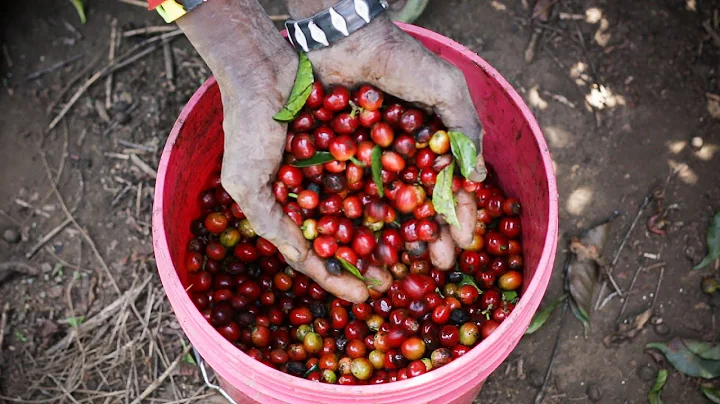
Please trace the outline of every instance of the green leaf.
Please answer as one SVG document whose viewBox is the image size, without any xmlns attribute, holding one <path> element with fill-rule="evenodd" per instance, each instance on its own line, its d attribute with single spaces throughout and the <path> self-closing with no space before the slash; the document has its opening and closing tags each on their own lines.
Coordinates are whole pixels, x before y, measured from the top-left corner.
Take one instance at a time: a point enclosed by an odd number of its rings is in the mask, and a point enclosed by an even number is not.
<svg viewBox="0 0 720 404">
<path fill-rule="evenodd" d="M 318 363 L 316 363 L 306 371 L 303 377 L 306 378 L 312 373 L 320 369 Z"/>
<path fill-rule="evenodd" d="M 473 278 L 473 277 L 467 274 L 463 274 L 463 278 L 462 279 L 458 284 L 458 288 L 466 285 L 470 285 L 475 287 L 481 295 L 483 293 L 481 289 L 478 287 Z"/>
<path fill-rule="evenodd" d="M 314 81 L 314 77 L 311 63 L 304 52 L 299 53 L 299 60 L 298 69 L 294 84 L 289 98 L 285 106 L 273 118 L 278 121 L 283 122 L 288 122 L 292 121 L 304 106 L 312 90 L 312 85 Z"/>
<path fill-rule="evenodd" d="M 504 291 L 502 295 L 502 299 L 507 302 L 512 302 L 518 299 L 518 295 L 516 291 Z"/>
<path fill-rule="evenodd" d="M 662 352 L 668 361 L 679 371 L 686 375 L 693 377 L 699 377 L 707 379 L 711 379 L 720 376 L 720 361 L 707 359 L 694 353 L 681 338 L 676 338 L 666 343 L 650 343 L 646 345 L 647 348 L 656 349 Z"/>
<path fill-rule="evenodd" d="M 197 364 L 193 356 L 189 352 L 184 355 L 184 356 L 182 360 L 184 362 L 191 365 L 197 365 Z M 185 340 L 181 339 L 181 344 L 183 348 L 183 352 L 187 347 L 187 343 L 185 341 Z"/>
<path fill-rule="evenodd" d="M 720 404 L 720 390 L 712 387 L 702 385 L 700 389 L 704 396 L 713 403 Z"/>
<path fill-rule="evenodd" d="M 337 257 L 342 266 L 349 272 L 359 279 L 369 284 L 369 286 L 376 286 L 381 283 L 378 279 L 364 277 L 361 273 L 356 266 L 344 259 L 339 257 Z"/>
<path fill-rule="evenodd" d="M 82 324 L 84 322 L 85 318 L 84 316 L 80 316 L 76 317 L 68 317 L 66 320 L 69 325 L 74 328 L 76 328 Z"/>
<path fill-rule="evenodd" d="M 454 225 L 460 227 L 455 208 L 456 201 L 452 189 L 452 181 L 453 177 L 454 163 L 451 163 L 438 174 L 435 186 L 433 191 L 432 202 L 436 212 L 443 215 L 448 224 Z"/>
<path fill-rule="evenodd" d="M 448 135 L 450 139 L 452 154 L 458 162 L 462 174 L 465 178 L 469 178 L 469 176 L 475 169 L 477 162 L 477 153 L 475 145 L 469 138 L 462 133 L 457 131 L 449 131 Z"/>
<path fill-rule="evenodd" d="M 711 224 L 708 229 L 707 236 L 707 241 L 708 255 L 699 263 L 692 269 L 700 269 L 710 264 L 714 261 L 720 258 L 720 211 L 715 214 L 715 215 Z"/>
<path fill-rule="evenodd" d="M 564 294 L 547 306 L 535 314 L 528 328 L 525 333 L 525 335 L 532 334 L 542 327 L 546 322 L 549 317 L 552 313 L 557 307 L 557 306 L 568 296 Z"/>
<path fill-rule="evenodd" d="M 76 10 L 82 24 L 86 24 L 86 16 L 83 1 L 81 0 L 71 0 L 72 3 Z"/>
<path fill-rule="evenodd" d="M 683 340 L 684 343 L 690 351 L 704 359 L 713 360 L 720 360 L 720 345 L 707 343 L 701 341 L 689 340 L 685 339 L 687 340 Z"/>
<path fill-rule="evenodd" d="M 306 167 L 323 164 L 330 162 L 334 160 L 334 157 L 328 152 L 318 151 L 310 158 L 305 160 L 297 161 L 291 164 L 291 166 L 303 168 Z"/>
<path fill-rule="evenodd" d="M 27 338 L 18 330 L 16 330 L 15 333 L 15 337 L 20 341 L 24 343 L 25 343 L 27 342 Z"/>
<path fill-rule="evenodd" d="M 660 396 L 663 388 L 667 380 L 668 374 L 668 370 L 664 369 L 660 369 L 658 373 L 655 383 L 651 390 L 648 394 L 647 398 L 649 404 L 664 404 Z"/>
<path fill-rule="evenodd" d="M 381 162 L 382 150 L 377 144 L 373 149 L 371 155 L 371 166 L 372 176 L 374 181 L 377 186 L 379 196 L 382 197 L 384 196 L 384 191 L 381 174 L 382 166 Z"/>
</svg>

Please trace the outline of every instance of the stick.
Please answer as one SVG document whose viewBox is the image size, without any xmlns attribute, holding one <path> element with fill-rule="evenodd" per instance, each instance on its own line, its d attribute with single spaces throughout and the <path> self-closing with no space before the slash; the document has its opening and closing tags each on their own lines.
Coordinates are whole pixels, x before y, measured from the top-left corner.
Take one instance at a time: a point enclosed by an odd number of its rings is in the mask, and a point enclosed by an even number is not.
<svg viewBox="0 0 720 404">
<path fill-rule="evenodd" d="M 40 151 L 41 155 L 48 179 L 57 198 L 64 212 L 81 234 L 90 247 L 101 266 L 110 280 L 117 294 L 122 294 L 109 268 L 97 249 L 93 240 L 83 228 L 79 224 L 72 215 L 65 203 L 63 198 L 54 182 L 53 181 L 49 166 L 44 152 Z"/>
<path fill-rule="evenodd" d="M 652 304 L 652 308 L 655 304 L 659 293 L 661 284 L 664 278 L 664 271 L 665 267 L 663 266 L 661 269 L 656 288 Z"/>
<path fill-rule="evenodd" d="M 135 214 L 136 218 L 140 216 L 142 198 L 143 182 L 140 182 L 137 187 Z"/>
<path fill-rule="evenodd" d="M 72 63 L 84 56 L 81 53 L 80 55 L 76 55 L 66 60 L 58 62 L 46 68 L 31 73 L 26 76 L 26 81 L 31 81 L 36 79 L 40 77 L 45 74 L 52 72 Z"/>
<path fill-rule="evenodd" d="M 135 29 L 123 32 L 122 36 L 127 38 L 133 36 L 150 34 L 155 33 L 160 33 L 171 32 L 177 30 L 177 26 L 174 23 L 173 25 L 153 26 L 143 28 Z"/>
<path fill-rule="evenodd" d="M 133 48 L 121 57 L 116 60 L 113 64 L 109 64 L 89 78 L 74 94 L 68 102 L 48 126 L 46 133 L 53 129 L 57 124 L 67 113 L 89 87 L 106 74 L 114 72 L 142 58 L 157 49 L 157 45 L 149 47 L 143 51 L 133 56 L 127 56 L 134 51 L 134 50 L 151 43 L 170 38 L 182 34 L 182 30 L 178 30 L 147 40 Z"/>
<path fill-rule="evenodd" d="M 0 282 L 2 281 L 11 274 L 11 269 L 15 272 L 19 272 L 23 274 L 30 275 L 34 276 L 39 274 L 38 270 L 30 265 L 20 261 L 9 261 L 0 263 Z"/>
<path fill-rule="evenodd" d="M 290 18 L 290 15 L 284 14 L 280 14 L 282 15 L 270 15 L 269 18 L 273 21 L 284 21 Z"/>
<path fill-rule="evenodd" d="M 117 38 L 117 18 L 113 18 L 111 25 L 110 41 L 109 46 L 108 60 L 109 64 L 113 63 L 115 59 L 115 55 Z M 105 108 L 110 109 L 112 105 L 112 96 L 113 78 L 113 74 L 109 73 L 105 83 L 106 96 L 105 101 Z"/>
<path fill-rule="evenodd" d="M 2 48 L 3 54 L 5 58 L 8 68 L 12 68 L 13 66 L 13 62 L 7 47 L 5 43 L 3 43 Z"/>
<path fill-rule="evenodd" d="M 2 314 L 0 317 L 0 355 L 2 352 L 2 347 L 4 339 L 5 329 L 7 324 L 9 307 L 9 302 L 6 302 L 3 307 Z"/>
<path fill-rule="evenodd" d="M 75 83 L 87 74 L 96 64 L 101 58 L 101 55 L 97 55 L 93 61 L 86 66 L 82 71 L 71 79 L 50 104 L 47 108 L 45 112 L 49 114 L 62 99 L 63 97 Z"/>
<path fill-rule="evenodd" d="M 67 217 L 65 220 L 46 234 L 26 253 L 25 258 L 29 259 L 44 245 L 62 231 L 66 227 L 73 221 Z"/>
<path fill-rule="evenodd" d="M 153 147 L 142 144 L 135 143 L 127 141 L 121 139 L 117 139 L 118 144 L 131 148 L 141 149 L 142 150 L 150 152 L 155 152 L 157 151 L 156 147 Z"/>
<path fill-rule="evenodd" d="M 149 165 L 139 158 L 136 154 L 132 153 L 128 156 L 130 156 L 130 161 L 134 164 L 144 172 L 154 178 L 158 177 L 156 171 L 149 166 Z"/>
<path fill-rule="evenodd" d="M 2 215 L 8 219 L 9 221 L 13 222 L 16 226 L 20 227 L 21 226 L 21 222 L 20 222 L 11 216 L 5 211 L 2 209 L 0 209 L 0 215 Z"/>
<path fill-rule="evenodd" d="M 703 27 L 709 35 L 710 35 L 712 39 L 714 44 L 718 47 L 720 47 L 720 34 L 719 34 L 713 29 L 709 20 L 707 20 L 702 23 Z"/>
<path fill-rule="evenodd" d="M 148 386 L 131 404 L 138 404 L 141 402 L 156 390 L 171 373 L 178 364 L 190 350 L 193 347 L 189 344 L 182 352 L 155 381 Z"/>
<path fill-rule="evenodd" d="M 165 72 L 166 79 L 171 85 L 174 79 L 174 75 L 172 54 L 172 50 L 169 42 L 163 42 L 163 52 Z"/>
<path fill-rule="evenodd" d="M 137 6 L 147 9 L 147 4 L 145 1 L 135 0 L 118 0 L 119 2 Z"/>
<path fill-rule="evenodd" d="M 560 344 L 559 345 L 562 330 L 566 319 L 566 315 L 568 311 L 569 306 L 568 299 L 565 299 L 565 301 L 563 304 L 561 322 L 556 335 L 556 339 L 553 347 L 551 355 L 550 360 L 547 367 L 542 385 L 535 398 L 534 403 L 537 404 L 541 404 L 543 400 L 546 388 L 550 378 L 551 371 L 555 361 Z"/>
<path fill-rule="evenodd" d="M 104 323 L 108 319 L 113 316 L 118 309 L 128 302 L 135 300 L 140 293 L 151 280 L 153 276 L 148 276 L 141 285 L 127 291 L 97 314 L 81 324 L 76 328 L 71 328 L 69 333 L 60 341 L 46 351 L 46 354 L 50 355 L 65 347 L 69 341 L 75 338 L 76 335 L 91 331 Z"/>
</svg>

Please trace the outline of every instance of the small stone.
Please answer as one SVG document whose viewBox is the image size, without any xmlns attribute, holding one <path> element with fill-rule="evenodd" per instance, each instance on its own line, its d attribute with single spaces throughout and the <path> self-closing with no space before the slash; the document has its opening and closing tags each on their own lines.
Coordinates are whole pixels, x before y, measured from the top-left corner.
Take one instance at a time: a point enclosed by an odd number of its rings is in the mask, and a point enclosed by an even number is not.
<svg viewBox="0 0 720 404">
<path fill-rule="evenodd" d="M 130 105 L 127 101 L 120 100 L 118 101 L 112 105 L 111 111 L 115 114 L 122 112 L 126 112 L 129 109 Z"/>
<path fill-rule="evenodd" d="M 3 231 L 3 239 L 9 243 L 13 244 L 19 242 L 21 238 L 20 235 L 19 231 L 13 228 L 8 228 Z"/>
<path fill-rule="evenodd" d="M 655 369 L 650 365 L 642 365 L 644 366 L 640 366 L 637 370 L 638 375 L 641 380 L 646 381 L 654 380 L 656 377 L 656 369 Z"/>
<path fill-rule="evenodd" d="M 123 125 L 129 123 L 131 118 L 129 114 L 126 112 L 118 112 L 114 117 L 114 118 L 119 124 Z"/>
<path fill-rule="evenodd" d="M 539 372 L 535 370 L 531 370 L 528 374 L 527 379 L 530 385 L 536 388 L 541 388 L 544 382 L 544 376 Z"/>
<path fill-rule="evenodd" d="M 699 137 L 700 136 L 696 136 L 691 139 L 691 147 L 696 151 L 697 151 L 703 148 L 704 142 L 703 138 Z"/>
<path fill-rule="evenodd" d="M 663 336 L 666 335 L 670 333 L 670 329 L 668 325 L 665 322 L 657 324 L 654 327 L 655 332 L 659 335 Z"/>
<path fill-rule="evenodd" d="M 590 384 L 587 388 L 586 393 L 587 394 L 589 399 L 593 402 L 597 402 L 601 400 L 602 398 L 602 391 L 598 386 L 594 384 Z"/>
</svg>

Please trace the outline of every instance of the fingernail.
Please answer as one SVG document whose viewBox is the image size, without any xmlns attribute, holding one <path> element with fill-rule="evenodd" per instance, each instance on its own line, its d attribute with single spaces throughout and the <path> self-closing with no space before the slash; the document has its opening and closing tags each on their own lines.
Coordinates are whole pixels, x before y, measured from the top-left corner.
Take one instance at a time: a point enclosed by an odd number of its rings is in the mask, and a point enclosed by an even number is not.
<svg viewBox="0 0 720 404">
<path fill-rule="evenodd" d="M 278 248 L 281 253 L 287 260 L 291 261 L 296 262 L 300 261 L 301 255 L 300 251 L 294 247 L 288 244 L 281 244 Z"/>
<path fill-rule="evenodd" d="M 480 182 L 484 181 L 487 176 L 487 170 L 485 166 L 485 161 L 481 154 L 477 156 L 477 161 L 475 169 L 470 175 L 470 179 L 475 182 Z"/>
</svg>

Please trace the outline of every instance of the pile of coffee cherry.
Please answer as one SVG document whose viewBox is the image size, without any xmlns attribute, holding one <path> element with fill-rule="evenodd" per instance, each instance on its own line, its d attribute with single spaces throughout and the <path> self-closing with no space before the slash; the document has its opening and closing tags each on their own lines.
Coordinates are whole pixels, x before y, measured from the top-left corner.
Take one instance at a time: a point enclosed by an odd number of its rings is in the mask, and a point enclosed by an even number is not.
<svg viewBox="0 0 720 404">
<path fill-rule="evenodd" d="M 274 245 L 256 234 L 242 210 L 221 185 L 218 171 L 198 198 L 203 215 L 192 223 L 186 263 L 188 295 L 207 320 L 221 335 L 251 357 L 280 371 L 315 381 L 348 385 L 379 384 L 412 378 L 442 366 L 463 355 L 491 334 L 514 308 L 523 281 L 519 200 L 504 195 L 491 174 L 482 184 L 463 178 L 458 169 L 447 183 L 455 193 L 461 189 L 475 194 L 478 208 L 473 244 L 465 250 L 457 249 L 457 265 L 446 271 L 433 267 L 427 244 L 438 239 L 440 226 L 432 199 L 440 173 L 454 162 L 450 137 L 440 119 L 365 84 L 353 92 L 338 85 L 326 90 L 316 81 L 302 110 L 289 125 L 284 159 L 272 188 L 276 201 L 299 227 L 332 276 L 348 271 L 367 282 L 371 299 L 357 305 L 331 295 L 311 279 L 289 267 Z M 393 276 L 392 286 L 383 294 L 373 289 L 375 279 L 364 276 L 370 265 L 386 268 Z"/>
</svg>

